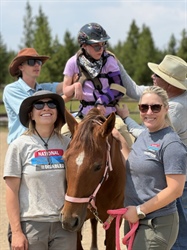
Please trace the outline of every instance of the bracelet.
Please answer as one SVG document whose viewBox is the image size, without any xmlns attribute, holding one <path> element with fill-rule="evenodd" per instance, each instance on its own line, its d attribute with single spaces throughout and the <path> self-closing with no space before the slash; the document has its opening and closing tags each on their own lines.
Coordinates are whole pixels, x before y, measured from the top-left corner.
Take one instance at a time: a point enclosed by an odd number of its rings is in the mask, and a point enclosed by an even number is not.
<svg viewBox="0 0 187 250">
<path fill-rule="evenodd" d="M 124 118 L 123 119 L 123 120 L 125 124 L 127 117 L 128 119 L 128 116 Z"/>
</svg>

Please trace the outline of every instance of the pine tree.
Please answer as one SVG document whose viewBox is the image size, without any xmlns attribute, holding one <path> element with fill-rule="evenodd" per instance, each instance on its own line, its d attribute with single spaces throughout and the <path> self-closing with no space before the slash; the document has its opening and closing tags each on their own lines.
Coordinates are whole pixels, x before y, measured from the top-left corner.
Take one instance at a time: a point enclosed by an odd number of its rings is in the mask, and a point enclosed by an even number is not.
<svg viewBox="0 0 187 250">
<path fill-rule="evenodd" d="M 147 65 L 147 63 L 151 61 L 155 63 L 155 59 L 156 51 L 154 43 L 150 29 L 144 25 L 142 27 L 142 31 L 140 32 L 138 41 L 137 46 L 136 53 L 133 58 L 134 58 L 134 72 L 133 77 L 134 81 L 140 84 L 150 85 L 152 81 L 151 82 L 150 71 Z"/>
<path fill-rule="evenodd" d="M 37 51 L 40 55 L 46 55 L 52 57 L 52 43 L 51 30 L 48 23 L 48 19 L 43 12 L 41 7 L 39 7 L 39 13 L 35 20 L 34 39 L 33 46 Z M 50 59 L 49 59 L 42 68 L 42 70 L 40 76 L 37 80 L 39 81 L 37 82 L 50 82 L 51 80 L 51 69 L 50 71 L 51 64 Z"/>
<path fill-rule="evenodd" d="M 26 14 L 24 18 L 23 19 L 24 25 L 24 29 L 23 33 L 24 37 L 21 39 L 23 44 L 24 45 L 20 46 L 20 50 L 22 48 L 29 47 L 33 47 L 33 39 L 34 39 L 33 37 L 34 33 L 33 35 L 34 30 L 33 32 L 34 18 L 32 16 L 32 9 L 29 3 L 30 2 L 27 2 L 26 7 Z"/>
<path fill-rule="evenodd" d="M 179 48 L 177 54 L 177 56 L 181 57 L 183 59 L 187 62 L 187 30 L 183 29 L 182 33 L 181 31 L 182 38 L 180 42 Z"/>
</svg>

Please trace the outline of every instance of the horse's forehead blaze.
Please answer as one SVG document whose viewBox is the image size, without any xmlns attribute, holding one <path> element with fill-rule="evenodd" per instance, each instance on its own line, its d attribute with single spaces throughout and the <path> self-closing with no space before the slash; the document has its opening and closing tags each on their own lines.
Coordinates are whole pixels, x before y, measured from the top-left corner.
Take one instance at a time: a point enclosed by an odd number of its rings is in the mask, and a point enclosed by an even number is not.
<svg viewBox="0 0 187 250">
<path fill-rule="evenodd" d="M 79 168 L 82 164 L 84 160 L 85 154 L 83 150 L 77 157 L 75 160 L 76 163 Z"/>
</svg>

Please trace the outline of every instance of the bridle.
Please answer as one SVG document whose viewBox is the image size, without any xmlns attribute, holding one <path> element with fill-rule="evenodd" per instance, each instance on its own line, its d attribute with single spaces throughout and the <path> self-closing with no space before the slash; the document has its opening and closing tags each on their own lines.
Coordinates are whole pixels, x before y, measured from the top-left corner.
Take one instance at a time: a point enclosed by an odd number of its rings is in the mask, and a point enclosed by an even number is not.
<svg viewBox="0 0 187 250">
<path fill-rule="evenodd" d="M 112 166 L 110 152 L 110 145 L 107 138 L 106 142 L 107 144 L 107 155 L 104 174 L 103 175 L 101 180 L 93 193 L 93 194 L 86 198 L 80 198 L 69 196 L 66 193 L 65 198 L 65 200 L 70 202 L 77 203 L 89 203 L 88 207 L 90 210 L 94 215 L 96 220 L 103 224 L 103 227 L 105 230 L 109 229 L 110 225 L 114 218 L 116 218 L 116 244 L 117 250 L 120 250 L 119 233 L 121 232 L 119 231 L 120 225 L 120 221 L 122 217 L 122 215 L 126 213 L 127 209 L 127 208 L 116 209 L 112 210 L 108 210 L 107 212 L 109 216 L 105 222 L 103 223 L 103 221 L 99 218 L 96 205 L 95 206 L 96 195 L 98 192 L 102 184 L 108 177 L 108 170 L 113 171 Z M 132 247 L 135 235 L 136 230 L 139 224 L 139 221 L 133 224 L 129 223 L 130 229 L 129 233 L 125 235 L 122 241 L 124 245 L 128 246 L 128 250 L 132 250 Z M 95 120 L 92 121 L 95 122 L 100 125 L 102 125 L 99 121 Z"/>
<path fill-rule="evenodd" d="M 95 204 L 96 196 L 100 188 L 104 181 L 105 180 L 108 178 L 108 170 L 112 171 L 113 170 L 112 167 L 110 152 L 110 145 L 107 137 L 106 141 L 107 145 L 107 155 L 106 159 L 105 170 L 101 180 L 95 190 L 90 196 L 86 198 L 82 198 L 74 197 L 67 195 L 67 193 L 66 192 L 65 199 L 65 200 L 74 203 L 87 203 L 97 211 L 97 208 Z M 98 123 L 96 124 L 102 125 L 102 123 L 96 120 L 93 120 L 93 122 Z M 92 209 L 91 211 L 93 212 Z"/>
</svg>

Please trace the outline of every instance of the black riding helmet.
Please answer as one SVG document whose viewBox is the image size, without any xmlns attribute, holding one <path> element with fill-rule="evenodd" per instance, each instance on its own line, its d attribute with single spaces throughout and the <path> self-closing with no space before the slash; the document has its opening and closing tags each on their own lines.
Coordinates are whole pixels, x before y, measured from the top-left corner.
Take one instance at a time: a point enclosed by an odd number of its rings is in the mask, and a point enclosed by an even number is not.
<svg viewBox="0 0 187 250">
<path fill-rule="evenodd" d="M 90 23 L 85 25 L 80 29 L 80 30 L 78 34 L 78 42 L 80 45 L 80 46 L 85 43 L 87 44 L 91 44 L 101 42 L 105 42 L 110 39 L 106 32 L 102 27 L 102 26 L 96 23 Z"/>
</svg>

